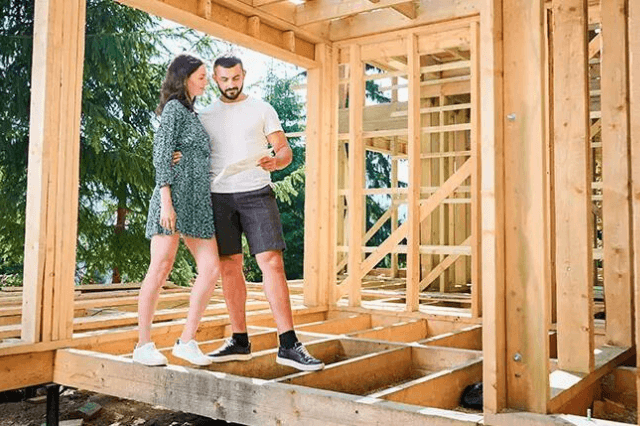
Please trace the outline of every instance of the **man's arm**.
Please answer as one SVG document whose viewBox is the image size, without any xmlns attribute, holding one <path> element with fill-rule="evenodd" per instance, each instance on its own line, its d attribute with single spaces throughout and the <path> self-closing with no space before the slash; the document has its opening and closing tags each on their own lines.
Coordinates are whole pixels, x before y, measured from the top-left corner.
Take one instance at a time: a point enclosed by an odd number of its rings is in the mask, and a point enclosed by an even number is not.
<svg viewBox="0 0 640 426">
<path fill-rule="evenodd" d="M 283 131 L 277 131 L 267 135 L 267 140 L 271 145 L 274 151 L 275 155 L 274 157 L 268 156 L 263 157 L 258 161 L 258 165 L 267 171 L 271 172 L 283 169 L 291 163 L 293 155 L 285 135 Z"/>
</svg>

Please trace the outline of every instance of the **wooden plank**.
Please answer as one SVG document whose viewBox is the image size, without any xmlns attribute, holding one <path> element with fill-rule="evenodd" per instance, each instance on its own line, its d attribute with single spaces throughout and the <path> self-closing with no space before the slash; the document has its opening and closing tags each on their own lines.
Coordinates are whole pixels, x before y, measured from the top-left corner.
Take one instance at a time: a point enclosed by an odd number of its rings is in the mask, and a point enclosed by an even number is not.
<svg viewBox="0 0 640 426">
<path fill-rule="evenodd" d="M 375 3 L 365 0 L 344 0 L 340 1 L 324 0 L 315 0 L 317 1 L 307 2 L 297 6 L 295 21 L 297 26 L 302 26 L 321 21 L 325 21 L 332 20 L 365 12 L 392 7 L 398 5 L 413 3 L 412 1 L 404 0 L 381 0 Z"/>
<path fill-rule="evenodd" d="M 322 370 L 311 374 L 300 374 L 285 380 L 285 383 L 358 395 L 366 395 L 382 387 L 386 387 L 391 383 L 397 383 L 410 375 L 411 369 L 412 351 L 410 346 L 391 349 L 377 353 L 369 354 L 329 365 Z"/>
<path fill-rule="evenodd" d="M 50 350 L 48 351 L 0 356 L 0 392 L 8 390 L 17 389 L 47 383 L 53 381 L 53 373 L 54 351 Z"/>
<path fill-rule="evenodd" d="M 626 0 L 610 0 L 602 10 L 602 35 L 603 39 L 601 73 L 602 142 L 603 220 L 604 272 L 607 338 L 611 345 L 620 346 L 632 346 L 632 323 L 631 240 L 629 177 L 629 122 L 627 52 Z"/>
<path fill-rule="evenodd" d="M 410 321 L 403 321 L 386 326 L 379 326 L 369 330 L 355 332 L 348 335 L 351 337 L 360 339 L 381 340 L 392 342 L 414 342 L 423 339 L 427 336 L 427 323 L 423 320 L 414 320 Z"/>
<path fill-rule="evenodd" d="M 481 151 L 480 155 L 481 169 L 481 242 L 483 297 L 483 402 L 485 414 L 498 413 L 507 407 L 506 398 L 506 354 L 505 289 L 504 204 L 504 146 L 503 123 L 504 112 L 502 100 L 503 96 L 503 37 L 502 0 L 483 0 L 480 4 L 480 101 L 481 108 L 480 125 Z"/>
<path fill-rule="evenodd" d="M 640 348 L 640 302 L 640 232 L 636 231 L 640 229 L 640 37 L 628 37 L 629 63 L 630 135 L 631 177 L 632 204 L 633 254 L 633 267 L 635 314 L 635 342 L 636 348 Z M 638 28 L 640 24 L 640 4 L 636 2 L 629 2 L 628 17 L 628 28 Z M 640 373 L 640 369 L 636 369 L 636 388 L 637 404 L 640 413 Z M 640 366 L 640 350 L 636 350 L 636 366 Z M 638 418 L 640 423 L 640 414 Z"/>
<path fill-rule="evenodd" d="M 337 72 L 338 68 L 333 49 L 326 45 L 319 45 L 317 54 L 321 61 L 322 76 L 321 77 L 322 87 L 321 118 L 322 116 L 320 154 L 322 158 L 320 178 L 322 189 L 319 195 L 321 216 L 320 231 L 320 258 L 318 298 L 320 305 L 327 306 L 330 302 L 329 287 L 334 286 L 336 273 L 335 268 L 337 257 L 335 240 L 336 236 L 335 223 L 335 211 L 337 199 L 337 188 L 335 188 L 337 160 L 334 156 L 337 152 L 337 120 L 338 116 L 337 93 Z"/>
<path fill-rule="evenodd" d="M 465 0 L 431 0 L 427 8 L 420 8 L 417 17 L 411 20 L 393 10 L 379 10 L 357 15 L 349 19 L 338 20 L 331 23 L 329 31 L 329 38 L 333 41 L 350 39 L 367 35 L 379 34 L 395 30 L 417 27 L 440 21 L 453 21 L 457 18 L 473 15 L 479 11 L 478 2 Z M 312 29 L 313 24 L 304 28 Z"/>
<path fill-rule="evenodd" d="M 311 40 L 315 42 L 327 42 L 325 38 L 306 30 L 297 29 L 293 24 L 256 8 L 251 7 L 237 0 L 215 1 L 211 6 L 210 19 L 197 14 L 202 12 L 196 1 L 170 0 L 117 0 L 118 2 L 173 21 L 189 27 L 277 58 L 305 68 L 314 68 L 320 65 L 315 60 L 315 45 L 305 40 Z M 284 44 L 282 35 L 283 31 L 294 31 L 303 38 L 295 37 L 296 52 L 290 52 Z M 253 37 L 247 28 L 247 20 L 254 16 L 260 17 L 261 21 L 259 38 Z M 239 11 L 228 8 L 230 3 Z"/>
<path fill-rule="evenodd" d="M 360 46 L 353 44 L 350 49 L 349 122 L 349 245 L 349 252 L 348 271 L 351 278 L 349 286 L 349 306 L 359 306 L 360 302 L 361 274 L 360 274 L 363 255 L 361 248 L 362 244 L 365 208 L 363 192 L 365 181 L 365 152 L 363 142 L 363 111 L 365 98 L 363 72 L 363 64 L 360 58 Z"/>
<path fill-rule="evenodd" d="M 22 336 L 25 342 L 63 339 L 71 336 L 71 323 L 73 316 L 73 279 L 75 271 L 75 256 L 78 185 L 80 101 L 84 44 L 84 0 L 78 0 L 73 2 L 55 1 L 37 4 L 35 16 L 34 60 L 31 87 L 38 87 L 32 98 L 30 140 L 30 161 L 27 200 L 27 219 L 32 225 L 27 228 L 25 251 L 25 288 L 23 301 Z"/>
<path fill-rule="evenodd" d="M 460 366 L 434 373 L 391 389 L 373 394 L 370 397 L 383 399 L 415 405 L 434 407 L 444 409 L 454 409 L 459 407 L 462 392 L 466 386 L 482 381 L 482 360 L 474 360 Z"/>
<path fill-rule="evenodd" d="M 305 217 L 317 218 L 317 220 L 306 220 L 304 224 L 305 228 L 304 237 L 305 241 L 304 270 L 305 283 L 304 290 L 304 298 L 306 306 L 317 306 L 321 303 L 319 296 L 321 258 L 326 256 L 326 252 L 321 252 L 318 245 L 322 230 L 321 225 L 325 223 L 320 215 L 321 208 L 320 201 L 321 194 L 327 190 L 321 187 L 321 176 L 323 172 L 321 150 L 323 135 L 323 107 L 328 108 L 323 103 L 323 67 L 308 70 L 307 75 L 308 86 L 307 91 L 307 110 L 305 162 L 305 195 Z M 316 55 L 321 62 L 326 59 L 324 46 L 318 46 Z"/>
<path fill-rule="evenodd" d="M 561 408 L 570 403 L 574 398 L 579 398 L 583 391 L 607 374 L 611 373 L 620 364 L 633 357 L 634 351 L 628 348 L 612 347 L 603 347 L 598 350 L 596 357 L 594 370 L 590 373 L 577 373 L 560 370 L 556 370 L 551 373 L 549 381 L 551 387 L 552 397 L 549 402 L 548 407 L 548 412 L 553 413 L 558 413 Z"/>
<path fill-rule="evenodd" d="M 352 315 L 348 317 L 337 318 L 329 320 L 325 320 L 320 322 L 306 324 L 296 327 L 296 330 L 302 332 L 310 332 L 328 334 L 344 334 L 366 329 L 371 328 L 371 315 Z"/>
<path fill-rule="evenodd" d="M 471 194 L 471 207 L 470 211 L 471 219 L 471 245 L 472 249 L 471 260 L 471 293 L 472 299 L 471 304 L 472 316 L 476 318 L 482 316 L 482 239 L 481 235 L 482 223 L 481 217 L 482 187 L 481 183 L 482 171 L 482 164 L 481 155 L 482 145 L 481 120 L 481 44 L 480 23 L 473 22 L 470 29 L 471 37 L 471 48 L 470 73 L 471 77 L 470 88 L 471 109 L 470 113 L 471 129 L 470 135 L 472 167 L 471 182 L 472 187 Z"/>
<path fill-rule="evenodd" d="M 473 350 L 482 350 L 482 325 L 475 325 L 447 333 L 440 334 L 436 336 L 420 341 L 419 343 L 424 345 L 441 346 Z"/>
<path fill-rule="evenodd" d="M 421 135 L 420 92 L 419 88 L 421 79 L 420 64 L 420 55 L 418 51 L 418 40 L 416 35 L 411 35 L 407 41 L 408 75 L 409 88 L 408 117 L 408 190 L 407 194 L 408 202 L 407 220 L 403 223 L 407 224 L 407 269 L 406 292 L 406 311 L 417 311 L 419 304 L 418 296 L 420 288 L 420 255 L 419 251 L 420 239 L 420 225 L 421 221 L 420 208 L 421 168 Z"/>
<path fill-rule="evenodd" d="M 591 190 L 591 159 L 589 106 L 587 0 L 554 0 L 553 5 L 554 73 L 554 150 L 555 166 L 556 255 L 558 355 L 559 369 L 585 373 L 592 371 L 594 367 L 593 282 L 592 252 L 593 230 Z"/>
<path fill-rule="evenodd" d="M 420 291 L 424 290 L 436 279 L 446 270 L 454 264 L 463 254 L 451 254 L 447 256 L 444 260 L 434 267 L 429 273 L 420 283 Z M 462 246 L 465 246 L 469 244 L 471 240 L 471 236 L 461 243 Z M 473 295 L 472 298 L 473 301 Z"/>
<path fill-rule="evenodd" d="M 508 326 L 506 344 L 507 372 L 507 401 L 509 407 L 537 413 L 546 413 L 549 396 L 549 345 L 548 341 L 549 291 L 546 270 L 546 225 L 545 217 L 546 201 L 544 88 L 543 1 L 515 0 L 503 3 L 504 33 L 504 113 L 507 117 L 504 128 L 504 139 L 511 142 L 504 145 L 505 167 L 505 237 L 506 291 L 506 322 Z"/>
<path fill-rule="evenodd" d="M 381 401 L 374 404 L 363 402 L 361 396 L 344 394 L 241 377 L 178 366 L 151 369 L 136 365 L 129 359 L 67 348 L 56 353 L 54 379 L 56 383 L 143 402 L 232 422 L 253 425 L 275 424 L 300 425 L 368 425 L 378 423 L 388 424 L 400 422 L 410 424 L 425 422 L 437 426 L 469 426 L 477 424 L 478 417 L 459 413 L 454 414 L 401 404 Z M 133 382 L 138 383 L 135 387 L 129 386 Z"/>
</svg>

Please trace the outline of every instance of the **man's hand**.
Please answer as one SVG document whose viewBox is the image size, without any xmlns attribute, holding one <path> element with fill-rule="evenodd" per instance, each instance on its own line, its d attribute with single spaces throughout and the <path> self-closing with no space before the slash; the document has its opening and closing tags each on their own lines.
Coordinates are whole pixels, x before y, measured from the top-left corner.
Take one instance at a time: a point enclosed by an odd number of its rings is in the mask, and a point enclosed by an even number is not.
<svg viewBox="0 0 640 426">
<path fill-rule="evenodd" d="M 258 166 L 262 167 L 265 171 L 272 172 L 276 170 L 277 170 L 277 166 L 276 157 L 270 156 L 265 156 L 258 160 Z"/>
<path fill-rule="evenodd" d="M 174 151 L 172 158 L 172 165 L 177 165 L 180 161 L 182 157 L 182 155 L 181 151 Z"/>
</svg>

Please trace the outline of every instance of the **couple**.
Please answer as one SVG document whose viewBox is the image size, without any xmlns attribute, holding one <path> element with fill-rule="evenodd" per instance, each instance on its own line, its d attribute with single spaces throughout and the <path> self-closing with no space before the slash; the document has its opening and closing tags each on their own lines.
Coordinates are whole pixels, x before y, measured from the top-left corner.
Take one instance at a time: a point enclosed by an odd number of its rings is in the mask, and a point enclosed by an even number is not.
<svg viewBox="0 0 640 426">
<path fill-rule="evenodd" d="M 282 254 L 285 247 L 279 213 L 271 185 L 270 172 L 285 168 L 292 161 L 292 154 L 276 112 L 268 103 L 243 94 L 243 83 L 246 72 L 239 58 L 231 56 L 220 57 L 214 62 L 213 78 L 222 93 L 220 99 L 199 114 L 194 111 L 195 98 L 204 92 L 207 82 L 207 71 L 203 61 L 189 54 L 181 54 L 172 61 L 162 85 L 159 105 L 156 111 L 162 121 L 154 139 L 153 160 L 156 171 L 156 184 L 150 203 L 146 234 L 151 240 L 151 262 L 139 294 L 139 340 L 133 354 L 133 360 L 146 365 L 166 365 L 167 358 L 157 350 L 151 339 L 151 325 L 160 290 L 172 268 L 181 236 L 196 261 L 198 274 L 190 295 L 190 305 L 184 330 L 173 348 L 172 354 L 193 364 L 203 366 L 215 362 L 251 359 L 251 347 L 247 333 L 245 309 L 247 293 L 244 279 L 241 235 L 244 234 L 263 274 L 264 289 L 275 319 L 279 336 L 277 363 L 308 371 L 323 369 L 324 364 L 310 355 L 298 340 L 295 334 Z M 221 347 L 207 356 L 202 353 L 195 339 L 197 328 L 220 274 L 233 334 Z M 225 167 L 264 152 L 267 144 L 271 145 L 276 156 L 264 155 L 251 169 L 213 181 L 209 177 L 219 175 Z"/>
</svg>

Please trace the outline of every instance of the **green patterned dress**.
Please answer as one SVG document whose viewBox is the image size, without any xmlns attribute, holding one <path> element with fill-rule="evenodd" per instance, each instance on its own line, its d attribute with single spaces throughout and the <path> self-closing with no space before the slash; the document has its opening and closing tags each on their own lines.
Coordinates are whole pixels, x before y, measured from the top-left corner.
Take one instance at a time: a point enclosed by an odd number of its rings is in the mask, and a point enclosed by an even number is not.
<svg viewBox="0 0 640 426">
<path fill-rule="evenodd" d="M 156 234 L 171 235 L 171 232 L 163 228 L 159 223 L 161 208 L 160 188 L 170 184 L 173 204 L 177 217 L 176 226 L 177 232 L 185 236 L 205 239 L 212 238 L 214 234 L 213 213 L 210 194 L 210 162 L 211 148 L 209 136 L 196 115 L 190 111 L 177 100 L 172 100 L 166 103 L 160 118 L 161 123 L 154 138 L 153 161 L 156 172 L 155 177 L 156 185 L 150 202 L 145 237 L 150 238 Z M 181 151 L 182 157 L 178 164 L 172 165 L 172 158 L 174 151 Z"/>
</svg>

